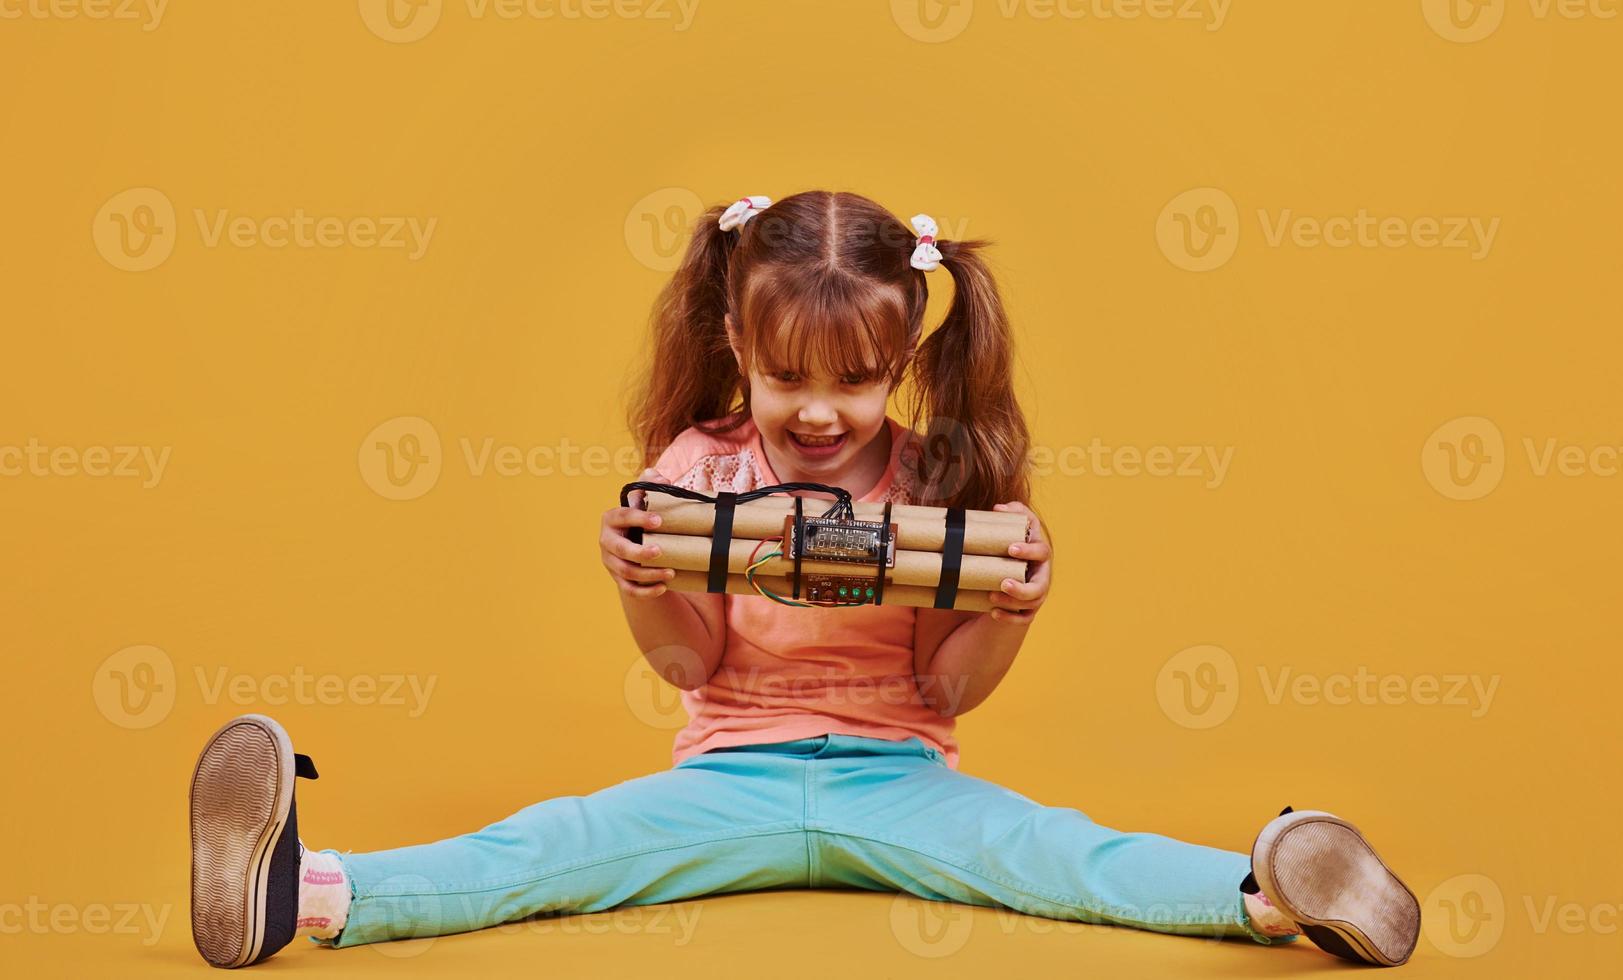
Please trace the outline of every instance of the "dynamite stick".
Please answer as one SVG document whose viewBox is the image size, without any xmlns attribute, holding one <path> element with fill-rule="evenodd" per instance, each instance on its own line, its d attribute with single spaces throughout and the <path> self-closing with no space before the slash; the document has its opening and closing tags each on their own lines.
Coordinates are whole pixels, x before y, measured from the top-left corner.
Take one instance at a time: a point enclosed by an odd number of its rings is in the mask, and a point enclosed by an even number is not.
<svg viewBox="0 0 1623 980">
<path fill-rule="evenodd" d="M 966 510 L 962 551 L 967 555 L 1007 557 L 1009 545 L 1029 541 L 1029 517 L 1016 512 Z M 896 529 L 895 540 L 898 550 L 940 553 L 945 542 L 945 508 L 893 503 L 890 518 Z M 715 505 L 692 501 L 656 491 L 648 492 L 644 507 L 660 515 L 662 532 L 708 538 L 714 530 Z M 794 497 L 774 496 L 738 503 L 733 511 L 732 538 L 759 540 L 782 535 L 786 519 L 794 514 Z M 884 514 L 884 504 L 858 501 L 852 505 L 858 521 L 879 521 Z M 809 517 L 823 512 L 833 502 L 820 499 L 802 498 L 803 512 Z"/>
<path fill-rule="evenodd" d="M 656 545 L 662 550 L 658 556 L 640 562 L 646 566 L 701 572 L 710 568 L 712 539 L 707 536 L 661 533 L 644 533 L 644 544 Z M 967 554 L 962 557 L 958 586 L 960 590 L 998 591 L 1006 577 L 1025 582 L 1028 566 L 1024 560 Z M 894 565 L 886 570 L 886 600 L 890 597 L 889 584 L 926 587 L 933 591 L 940 584 L 943 556 L 938 552 L 897 550 Z M 872 576 L 872 567 L 841 562 L 806 559 L 801 562 L 802 575 Z M 733 538 L 730 542 L 727 564 L 728 574 L 742 574 L 749 567 L 751 554 L 759 544 L 759 540 Z M 786 557 L 769 559 L 756 573 L 785 578 L 793 574 L 794 563 Z"/>
<path fill-rule="evenodd" d="M 661 553 L 642 564 L 680 571 L 668 586 L 678 591 L 696 590 L 696 573 L 703 572 L 703 592 L 737 593 L 741 582 L 763 597 L 791 605 L 824 608 L 898 604 L 982 611 L 990 606 L 985 595 L 999 590 L 1003 579 L 1027 580 L 1028 563 L 1007 557 L 1010 545 L 1031 540 L 1030 519 L 1023 513 L 930 507 L 893 502 L 857 503 L 845 488 L 814 482 L 792 482 L 740 491 L 717 490 L 714 496 L 667 483 L 636 481 L 621 488 L 621 506 L 637 506 L 658 514 L 665 533 L 648 535 L 640 526 L 626 532 L 632 542 L 657 546 Z M 808 492 L 833 495 L 833 501 L 799 496 L 773 496 Z M 769 539 L 779 543 L 758 562 L 754 560 Z M 886 593 L 903 588 L 902 600 Z M 781 596 L 767 581 L 790 593 Z M 641 498 L 631 504 L 633 490 Z"/>
<path fill-rule="evenodd" d="M 935 604 L 936 589 L 902 585 L 887 585 L 884 595 L 884 605 L 930 608 Z M 699 571 L 679 570 L 665 583 L 671 590 L 683 592 L 707 592 L 707 574 Z M 956 610 L 980 612 L 989 611 L 992 607 L 989 599 L 984 591 L 961 591 L 955 595 L 953 606 Z M 726 579 L 726 592 L 732 594 L 760 597 L 742 574 L 729 574 Z M 791 582 L 786 578 L 760 575 L 755 575 L 755 582 L 781 595 L 788 596 L 791 590 Z"/>
</svg>

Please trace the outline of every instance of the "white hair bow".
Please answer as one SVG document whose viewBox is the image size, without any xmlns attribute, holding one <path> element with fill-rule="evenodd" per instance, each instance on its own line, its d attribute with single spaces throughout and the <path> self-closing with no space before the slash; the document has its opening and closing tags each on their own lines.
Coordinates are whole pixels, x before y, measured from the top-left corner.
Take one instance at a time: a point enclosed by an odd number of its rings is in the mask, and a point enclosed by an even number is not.
<svg viewBox="0 0 1623 980">
<path fill-rule="evenodd" d="M 911 220 L 912 226 L 918 235 L 917 245 L 911 256 L 911 267 L 925 271 L 931 271 L 939 267 L 943 257 L 935 244 L 938 227 L 934 219 L 926 214 L 917 214 Z"/>
<path fill-rule="evenodd" d="M 741 199 L 730 206 L 722 215 L 719 222 L 720 228 L 724 231 L 740 228 L 752 218 L 757 212 L 770 206 L 772 202 L 770 198 L 765 196 L 750 196 Z"/>
</svg>

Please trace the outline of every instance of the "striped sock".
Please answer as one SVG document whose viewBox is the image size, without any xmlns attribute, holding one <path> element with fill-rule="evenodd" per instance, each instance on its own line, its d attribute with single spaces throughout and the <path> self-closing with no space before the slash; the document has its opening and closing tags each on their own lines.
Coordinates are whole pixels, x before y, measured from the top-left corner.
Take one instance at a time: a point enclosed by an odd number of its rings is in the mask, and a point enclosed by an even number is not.
<svg viewBox="0 0 1623 980">
<path fill-rule="evenodd" d="M 336 937 L 345 924 L 351 897 L 348 879 L 338 855 L 307 849 L 300 841 L 299 893 L 296 935 L 305 935 L 323 939 Z"/>
</svg>

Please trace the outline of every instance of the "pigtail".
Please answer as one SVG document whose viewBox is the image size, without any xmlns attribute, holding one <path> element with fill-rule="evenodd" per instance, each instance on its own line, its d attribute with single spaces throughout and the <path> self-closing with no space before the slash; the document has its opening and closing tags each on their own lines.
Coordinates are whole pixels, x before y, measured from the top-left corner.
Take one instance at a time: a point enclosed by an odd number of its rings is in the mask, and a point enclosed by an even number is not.
<svg viewBox="0 0 1623 980">
<path fill-rule="evenodd" d="M 925 424 L 917 470 L 921 503 L 985 510 L 1000 502 L 1030 502 L 1029 433 L 1013 389 L 1013 348 L 1011 327 L 992 274 L 979 252 L 989 243 L 978 241 L 938 242 L 942 264 L 953 278 L 954 296 L 943 323 L 921 343 L 915 356 L 912 419 Z"/>
<path fill-rule="evenodd" d="M 725 208 L 717 205 L 699 216 L 679 267 L 658 295 L 650 319 L 652 338 L 649 361 L 628 412 L 628 425 L 642 453 L 644 468 L 652 465 L 678 434 L 691 426 L 732 414 L 735 396 L 741 393 L 742 379 L 728 342 L 725 324 L 730 259 L 743 230 L 723 231 L 718 223 Z M 726 432 L 745 421 L 747 412 L 730 425 L 709 431 Z"/>
</svg>

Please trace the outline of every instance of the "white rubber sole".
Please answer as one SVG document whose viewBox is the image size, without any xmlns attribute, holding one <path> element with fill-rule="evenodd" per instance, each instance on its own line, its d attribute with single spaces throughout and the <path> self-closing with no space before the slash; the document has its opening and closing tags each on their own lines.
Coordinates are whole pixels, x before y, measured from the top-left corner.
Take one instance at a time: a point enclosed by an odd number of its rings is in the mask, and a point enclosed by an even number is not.
<svg viewBox="0 0 1623 980">
<path fill-rule="evenodd" d="M 264 945 L 269 867 L 275 844 L 288 817 L 293 796 L 294 756 L 290 739 L 276 720 L 250 713 L 230 720 L 211 736 L 199 756 L 190 787 L 191 887 L 191 918 L 194 943 L 205 960 L 216 967 L 233 968 L 253 962 Z"/>
<path fill-rule="evenodd" d="M 1330 929 L 1370 963 L 1396 967 L 1409 960 L 1420 933 L 1420 903 L 1410 889 L 1388 868 L 1353 824 L 1323 811 L 1295 811 L 1276 818 L 1263 828 L 1252 849 L 1252 865 L 1258 884 L 1275 906 L 1295 921 Z"/>
</svg>

